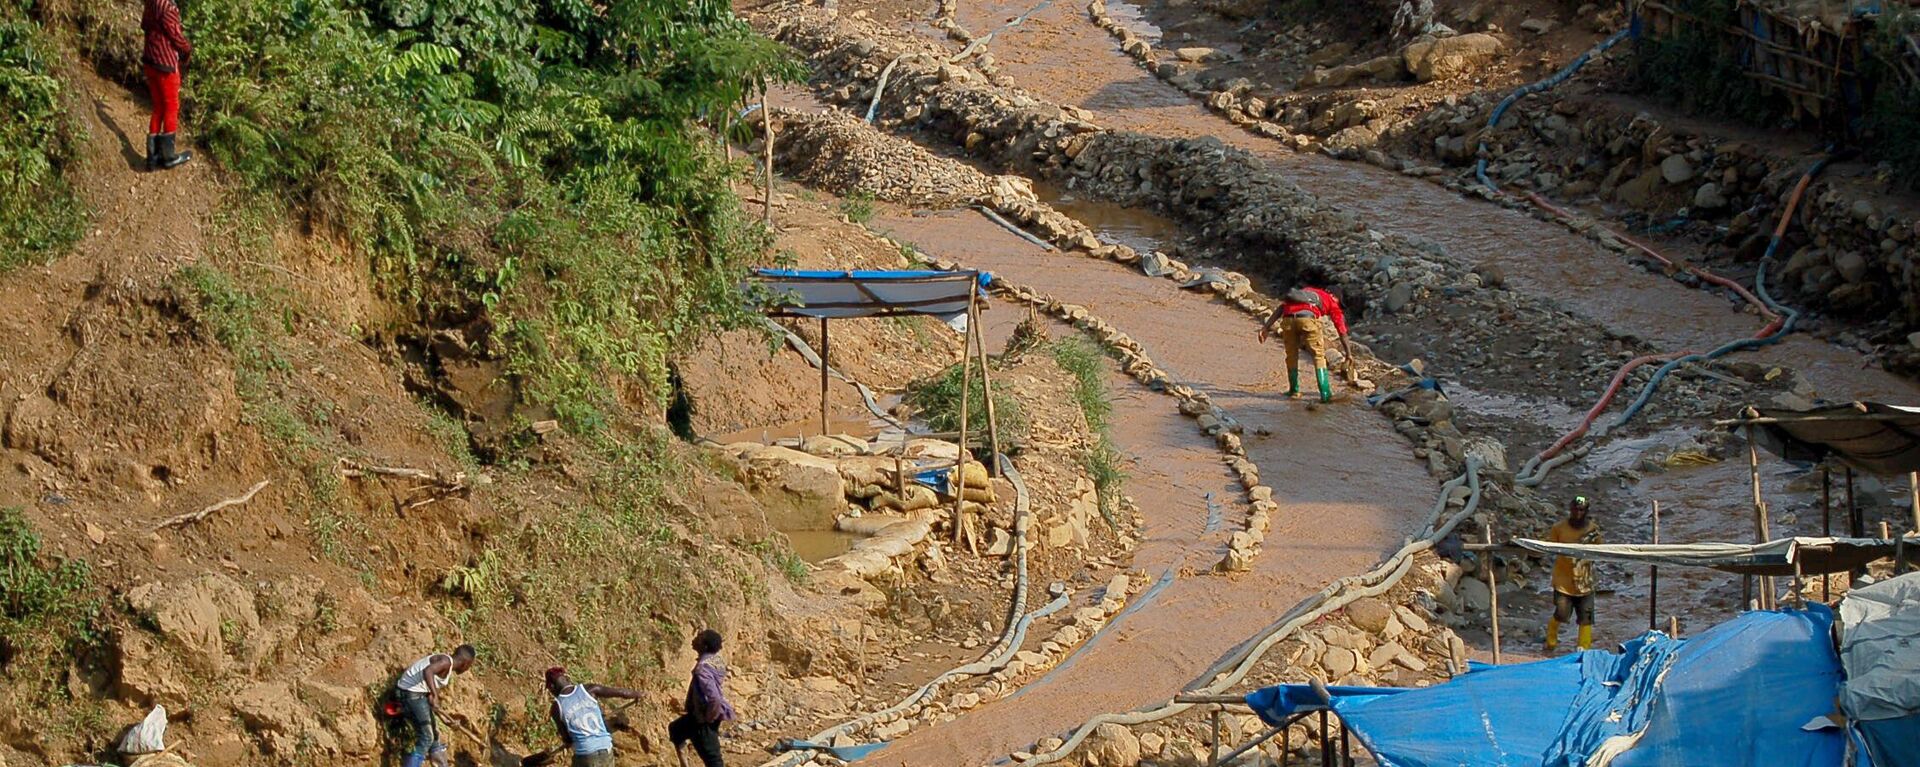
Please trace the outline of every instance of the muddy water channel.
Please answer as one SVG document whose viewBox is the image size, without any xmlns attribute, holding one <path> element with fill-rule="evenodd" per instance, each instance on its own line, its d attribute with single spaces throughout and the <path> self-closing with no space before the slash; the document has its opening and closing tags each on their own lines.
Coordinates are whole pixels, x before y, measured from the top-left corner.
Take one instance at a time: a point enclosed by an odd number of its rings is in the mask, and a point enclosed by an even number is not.
<svg viewBox="0 0 1920 767">
<path fill-rule="evenodd" d="M 1209 394 L 1249 429 L 1247 447 L 1282 509 L 1252 572 L 1227 577 L 1205 572 L 1222 556 L 1228 535 L 1245 524 L 1246 502 L 1215 448 L 1163 395 L 1148 391 L 1114 371 L 1109 379 L 1115 405 L 1114 438 L 1128 459 L 1128 492 L 1146 518 L 1133 566 L 1156 582 L 1074 658 L 1011 698 L 984 706 L 953 722 L 915 730 L 875 759 L 888 764 L 983 764 L 1079 724 L 1092 715 L 1166 700 L 1225 652 L 1333 578 L 1367 569 L 1400 543 L 1423 518 L 1437 486 L 1384 419 L 1352 403 L 1314 409 L 1280 395 L 1279 349 L 1254 342 L 1255 325 L 1232 308 L 1114 264 L 1040 249 L 970 211 L 884 215 L 872 224 L 928 251 L 1084 305 L 1132 335 L 1165 369 Z M 1026 313 L 1003 305 L 984 314 L 990 339 L 1002 338 Z M 1129 217 L 1128 236 L 1147 238 L 1170 227 Z"/>
<path fill-rule="evenodd" d="M 1765 322 L 1723 292 L 1699 291 L 1643 269 L 1560 226 L 1369 165 L 1298 153 L 1238 129 L 1140 68 L 1088 19 L 1080 2 L 1055 2 L 995 38 L 991 48 L 1002 70 L 1041 100 L 1084 107 L 1105 127 L 1176 138 L 1211 137 L 1259 156 L 1311 195 L 1358 215 L 1373 228 L 1430 243 L 1464 264 L 1499 265 L 1512 289 L 1542 297 L 1610 332 L 1638 337 L 1657 350 L 1704 350 L 1753 335 Z M 1608 527 L 1615 542 L 1648 540 L 1652 500 L 1662 501 L 1664 540 L 1751 540 L 1752 522 L 1744 462 L 1638 472 L 1642 452 L 1679 443 L 1706 424 L 1690 429 L 1652 433 L 1629 430 L 1547 484 L 1550 496 L 1589 492 L 1598 484 L 1613 500 Z M 1904 403 L 1920 401 L 1920 387 L 1880 370 L 1855 351 L 1803 334 L 1734 359 L 1794 369 L 1826 400 L 1875 399 Z M 1515 460 L 1574 425 L 1591 403 L 1529 399 L 1518 385 L 1513 391 L 1462 392 L 1458 406 L 1507 423 L 1522 440 Z M 1700 627 L 1730 615 L 1738 600 L 1738 580 L 1708 573 L 1666 574 L 1662 613 L 1679 613 L 1686 625 Z M 1774 510 L 1774 534 L 1820 532 L 1817 488 L 1789 467 L 1775 462 L 1763 481 Z M 1623 639 L 1644 623 L 1646 573 L 1613 572 L 1618 598 L 1603 600 L 1603 637 Z M 1072 189 L 1040 189 L 1060 206 L 1121 241 L 1140 247 L 1123 228 L 1139 216 L 1071 199 Z M 992 30 L 1035 5 L 1028 0 L 989 0 L 959 4 L 959 21 L 976 32 Z M 1233 355 L 1208 336 L 1208 345 L 1187 344 L 1169 352 L 1168 367 L 1186 374 L 1179 352 L 1205 349 L 1212 361 Z M 1170 340 L 1193 330 L 1158 321 L 1159 329 L 1128 329 Z M 1682 244 L 1666 248 L 1669 258 L 1699 260 L 1701 255 Z M 1067 296 L 1097 285 L 1060 283 Z M 1137 10 L 1110 0 L 1112 13 L 1138 15 Z M 1152 300 L 1143 300 L 1137 311 L 1151 312 Z M 937 242 L 931 233 L 916 241 Z"/>
</svg>

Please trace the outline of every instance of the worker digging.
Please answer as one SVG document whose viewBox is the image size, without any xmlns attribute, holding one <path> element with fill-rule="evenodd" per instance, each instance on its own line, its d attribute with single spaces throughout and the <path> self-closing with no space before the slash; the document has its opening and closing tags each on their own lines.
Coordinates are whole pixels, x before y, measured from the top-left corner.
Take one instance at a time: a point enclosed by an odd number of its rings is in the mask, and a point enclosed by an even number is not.
<svg viewBox="0 0 1920 767">
<path fill-rule="evenodd" d="M 544 677 L 546 689 L 553 699 L 549 713 L 558 734 L 563 742 L 561 746 L 523 760 L 522 765 L 545 765 L 561 750 L 571 749 L 573 767 L 611 767 L 617 763 L 613 741 L 605 712 L 600 701 L 607 698 L 618 698 L 634 701 L 642 700 L 644 694 L 638 690 L 575 682 L 563 667 L 556 666 L 546 670 Z"/>
<path fill-rule="evenodd" d="M 1545 629 L 1544 648 L 1548 654 L 1556 651 L 1560 626 L 1565 622 L 1577 619 L 1578 631 L 1577 645 L 1580 650 L 1591 649 L 1594 618 L 1594 585 L 1593 564 L 1590 560 L 1561 555 L 1555 558 L 1552 579 L 1554 609 Z M 1556 524 L 1548 531 L 1547 540 L 1558 543 L 1598 544 L 1602 542 L 1600 527 L 1589 515 L 1588 500 L 1583 496 L 1577 496 L 1570 502 L 1567 519 Z"/>
<path fill-rule="evenodd" d="M 1323 333 L 1321 318 L 1330 319 L 1345 350 L 1344 356 L 1350 368 L 1352 356 L 1345 316 L 1338 298 L 1322 288 L 1297 284 L 1284 293 L 1280 305 L 1268 316 L 1257 336 L 1263 344 L 1278 323 L 1285 355 L 1288 378 L 1287 397 L 1299 397 L 1298 357 L 1303 346 L 1312 356 L 1319 393 L 1319 403 L 1331 403 L 1332 392 L 1327 359 L 1327 346 Z"/>
<path fill-rule="evenodd" d="M 450 654 L 436 653 L 425 656 L 414 662 L 399 676 L 394 685 L 394 695 L 401 713 L 412 728 L 414 735 L 414 744 L 402 763 L 406 767 L 420 767 L 430 760 L 439 767 L 448 767 L 447 743 L 440 736 L 438 722 L 441 715 L 464 720 L 464 715 L 444 709 L 440 695 L 456 675 L 469 671 L 475 662 L 477 651 L 472 645 L 461 645 Z"/>
</svg>

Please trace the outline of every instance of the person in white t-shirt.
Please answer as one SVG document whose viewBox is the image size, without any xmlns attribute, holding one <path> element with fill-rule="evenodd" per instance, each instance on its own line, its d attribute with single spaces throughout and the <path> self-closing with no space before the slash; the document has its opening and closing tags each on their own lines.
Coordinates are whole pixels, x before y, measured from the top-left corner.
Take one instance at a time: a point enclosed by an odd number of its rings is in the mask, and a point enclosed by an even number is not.
<svg viewBox="0 0 1920 767">
<path fill-rule="evenodd" d="M 475 661 L 477 653 L 473 646 L 462 644 L 450 654 L 429 654 L 410 665 L 395 681 L 395 697 L 401 705 L 403 714 L 415 731 L 415 745 L 403 761 L 403 767 L 421 767 L 430 759 L 439 767 L 448 767 L 447 745 L 439 738 L 435 715 L 442 710 L 440 692 L 450 684 L 455 675 L 467 672 Z"/>
</svg>

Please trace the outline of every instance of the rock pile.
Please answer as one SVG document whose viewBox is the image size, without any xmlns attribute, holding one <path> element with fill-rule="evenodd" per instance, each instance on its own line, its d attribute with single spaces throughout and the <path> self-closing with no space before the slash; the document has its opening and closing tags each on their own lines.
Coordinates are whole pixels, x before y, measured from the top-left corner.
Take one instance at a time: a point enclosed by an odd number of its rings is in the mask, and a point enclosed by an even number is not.
<svg viewBox="0 0 1920 767">
<path fill-rule="evenodd" d="M 783 174 L 843 196 L 869 195 L 878 200 L 921 206 L 948 206 L 971 203 L 987 195 L 990 180 L 957 162 L 923 152 L 914 152 L 896 142 L 874 141 L 874 137 L 857 118 L 841 113 L 783 113 L 776 114 L 776 165 Z"/>
</svg>

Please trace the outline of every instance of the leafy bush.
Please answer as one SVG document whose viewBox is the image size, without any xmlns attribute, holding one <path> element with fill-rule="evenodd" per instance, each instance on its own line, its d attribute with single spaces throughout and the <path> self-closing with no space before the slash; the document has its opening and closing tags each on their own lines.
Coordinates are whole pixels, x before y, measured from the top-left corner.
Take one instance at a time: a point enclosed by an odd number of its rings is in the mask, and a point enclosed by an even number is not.
<svg viewBox="0 0 1920 767">
<path fill-rule="evenodd" d="M 0 113 L 7 117 L 0 121 L 0 273 L 56 255 L 80 238 L 87 215 L 64 175 L 85 135 L 83 127 L 69 116 L 61 83 L 51 74 L 48 62 L 49 51 L 36 24 L 19 17 L 18 4 L 8 3 L 0 12 Z"/>
<path fill-rule="evenodd" d="M 1920 188 L 1920 82 L 1908 83 L 1894 67 L 1878 56 L 1867 56 L 1863 76 L 1877 86 L 1868 107 L 1866 123 L 1872 153 L 1893 166 L 1897 178 L 1908 188 Z M 1900 57 L 1905 50 L 1904 37 L 1920 28 L 1920 11 L 1895 11 L 1890 8 L 1866 42 L 1868 49 L 1885 56 Z"/>
<path fill-rule="evenodd" d="M 574 431 L 591 431 L 611 422 L 615 376 L 637 376 L 647 397 L 667 397 L 666 349 L 694 334 L 745 320 L 733 288 L 748 256 L 764 242 L 763 233 L 739 212 L 728 183 L 734 173 L 696 126 L 708 115 L 728 114 L 756 80 L 797 75 L 797 65 L 784 49 L 754 34 L 720 2 L 653 0 L 532 4 L 492 0 L 206 0 L 188 5 L 186 23 L 197 44 L 190 78 L 200 138 L 214 156 L 252 186 L 284 196 L 373 255 L 383 286 L 426 317 L 487 315 L 493 346 Z"/>
<path fill-rule="evenodd" d="M 47 686 L 37 692 L 50 693 L 58 672 L 56 665 L 64 661 L 72 647 L 92 641 L 99 603 L 91 596 L 90 569 L 85 561 L 41 561 L 41 542 L 18 508 L 0 508 L 0 671 L 15 679 L 30 679 Z"/>
<path fill-rule="evenodd" d="M 933 431 L 952 432 L 959 430 L 959 411 L 964 368 L 956 364 L 929 378 L 910 385 L 904 400 L 919 413 Z M 1008 392 L 1004 383 L 995 382 L 993 396 L 996 424 L 1002 436 L 1017 440 L 1027 435 L 1028 422 L 1020 402 Z M 976 367 L 967 390 L 969 430 L 977 434 L 986 429 L 986 388 Z"/>
<path fill-rule="evenodd" d="M 1639 89 L 1691 111 L 1732 117 L 1761 125 L 1792 113 L 1785 99 L 1746 76 L 1722 36 L 1708 32 L 1738 26 L 1736 5 L 1724 0 L 1679 0 L 1671 4 L 1675 11 L 1700 20 L 1697 24 L 1681 24 L 1672 36 L 1661 38 L 1646 37 L 1637 41 L 1635 78 Z"/>
</svg>

